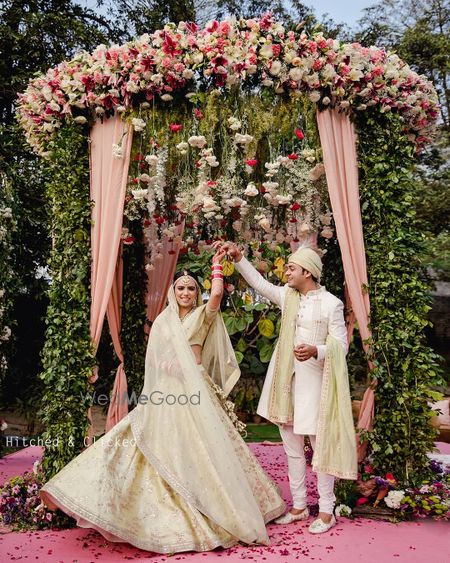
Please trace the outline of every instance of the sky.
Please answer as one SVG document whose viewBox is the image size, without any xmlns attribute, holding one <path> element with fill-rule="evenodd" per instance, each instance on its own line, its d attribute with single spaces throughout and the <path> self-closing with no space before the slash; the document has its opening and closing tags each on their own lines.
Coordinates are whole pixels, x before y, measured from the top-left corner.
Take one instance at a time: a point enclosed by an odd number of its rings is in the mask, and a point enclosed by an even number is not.
<svg viewBox="0 0 450 563">
<path fill-rule="evenodd" d="M 313 7 L 316 14 L 319 18 L 323 14 L 328 13 L 331 18 L 338 23 L 344 22 L 351 27 L 355 25 L 362 15 L 362 10 L 367 7 L 376 3 L 376 0 L 304 0 L 304 3 L 309 6 Z M 96 0 L 78 0 L 78 3 L 84 6 L 87 6 L 95 10 L 96 8 Z"/>
<path fill-rule="evenodd" d="M 304 0 L 304 3 L 309 6 L 313 7 L 316 15 L 320 18 L 321 15 L 327 13 L 335 21 L 339 23 L 343 22 L 347 24 L 351 27 L 355 25 L 357 21 L 361 18 L 363 9 L 371 5 L 376 4 L 376 0 Z"/>
</svg>

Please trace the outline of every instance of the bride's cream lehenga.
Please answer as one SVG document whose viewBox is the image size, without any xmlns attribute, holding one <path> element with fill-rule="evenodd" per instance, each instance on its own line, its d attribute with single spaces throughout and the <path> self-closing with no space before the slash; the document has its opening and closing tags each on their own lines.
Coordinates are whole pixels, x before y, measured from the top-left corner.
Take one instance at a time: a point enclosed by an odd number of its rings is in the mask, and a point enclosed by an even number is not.
<svg viewBox="0 0 450 563">
<path fill-rule="evenodd" d="M 228 393 L 239 377 L 239 370 L 221 315 L 212 313 L 206 305 L 199 306 L 181 322 L 173 288 L 169 292 L 169 305 L 154 322 L 147 347 L 145 378 L 141 399 L 149 398 L 148 404 L 140 404 L 103 437 L 80 454 L 41 488 L 41 498 L 50 507 L 58 507 L 76 519 L 78 526 L 96 529 L 110 541 L 125 541 L 142 549 L 162 553 L 211 550 L 219 546 L 229 547 L 240 541 L 249 544 L 270 544 L 265 524 L 284 512 L 285 506 L 277 487 L 265 473 L 237 431 L 222 407 L 213 388 L 213 381 Z M 203 344 L 202 366 L 198 366 L 190 344 Z"/>
</svg>

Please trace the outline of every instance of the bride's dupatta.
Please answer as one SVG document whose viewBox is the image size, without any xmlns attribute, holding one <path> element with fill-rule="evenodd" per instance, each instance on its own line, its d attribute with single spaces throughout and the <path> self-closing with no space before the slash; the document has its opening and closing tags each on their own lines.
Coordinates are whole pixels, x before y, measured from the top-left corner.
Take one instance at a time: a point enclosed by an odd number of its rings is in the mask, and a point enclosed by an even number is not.
<svg viewBox="0 0 450 563">
<path fill-rule="evenodd" d="M 199 306 L 182 325 L 180 320 L 174 290 L 169 288 L 169 305 L 155 320 L 149 337 L 145 367 L 145 380 L 141 398 L 142 403 L 148 397 L 148 404 L 139 404 L 129 415 L 138 447 L 164 480 L 192 506 L 223 528 L 245 543 L 251 543 L 266 534 L 264 520 L 232 443 L 232 439 L 241 439 L 230 435 L 220 419 L 218 407 L 214 402 L 201 368 L 197 364 L 187 338 L 187 331 L 191 332 L 193 326 L 202 322 L 206 306 Z M 229 391 L 239 376 L 239 372 L 235 356 L 230 354 L 220 314 L 214 319 L 204 346 L 205 367 L 216 381 Z"/>
</svg>

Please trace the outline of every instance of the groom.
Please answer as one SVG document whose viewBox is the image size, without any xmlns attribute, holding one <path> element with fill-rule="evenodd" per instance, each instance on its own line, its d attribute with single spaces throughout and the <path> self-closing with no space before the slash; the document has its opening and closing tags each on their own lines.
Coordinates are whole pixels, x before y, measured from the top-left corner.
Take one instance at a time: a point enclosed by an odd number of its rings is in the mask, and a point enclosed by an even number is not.
<svg viewBox="0 0 450 563">
<path fill-rule="evenodd" d="M 345 356 L 348 348 L 342 302 L 319 285 L 323 265 L 318 254 L 310 248 L 302 248 L 290 255 L 285 272 L 287 283 L 284 287 L 267 282 L 242 254 L 235 244 L 218 242 L 213 246 L 220 246 L 234 261 L 237 269 L 252 288 L 282 309 L 282 319 L 279 339 L 270 363 L 257 410 L 258 414 L 279 425 L 280 431 L 288 461 L 288 473 L 294 508 L 274 522 L 284 524 L 308 518 L 306 478 L 306 462 L 304 452 L 304 436 L 308 434 L 314 453 L 313 468 L 317 473 L 317 483 L 319 495 L 319 516 L 309 527 L 310 532 L 316 534 L 326 532 L 337 523 L 333 514 L 335 502 L 334 487 L 335 476 L 355 480 L 357 471 L 356 445 Z"/>
</svg>

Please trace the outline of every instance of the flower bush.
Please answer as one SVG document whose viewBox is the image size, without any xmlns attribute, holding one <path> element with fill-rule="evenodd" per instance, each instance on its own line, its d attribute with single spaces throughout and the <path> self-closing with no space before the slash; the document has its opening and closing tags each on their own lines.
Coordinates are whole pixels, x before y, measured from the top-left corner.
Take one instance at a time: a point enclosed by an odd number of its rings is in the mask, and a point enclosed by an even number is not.
<svg viewBox="0 0 450 563">
<path fill-rule="evenodd" d="M 211 21 L 202 29 L 192 23 L 167 24 L 164 28 L 123 45 L 100 46 L 92 53 L 80 52 L 70 61 L 65 61 L 42 76 L 32 79 L 25 93 L 20 96 L 20 121 L 32 146 L 40 152 L 46 152 L 46 142 L 65 119 L 71 118 L 82 125 L 90 115 L 100 117 L 115 112 L 122 113 L 144 101 L 170 102 L 180 96 L 192 96 L 197 90 L 215 87 L 224 90 L 240 83 L 260 86 L 263 90 L 295 96 L 304 91 L 320 108 L 335 107 L 344 110 L 364 111 L 368 107 L 378 105 L 383 112 L 394 111 L 400 114 L 411 137 L 420 146 L 428 140 L 431 126 L 437 117 L 437 96 L 431 83 L 411 70 L 397 55 L 376 47 L 364 47 L 357 43 L 348 44 L 325 38 L 321 32 L 309 36 L 302 30 L 287 30 L 268 13 L 259 19 L 229 19 L 221 22 Z"/>
<path fill-rule="evenodd" d="M 374 509 L 386 507 L 392 510 L 394 518 L 408 519 L 430 517 L 436 519 L 450 520 L 450 467 L 431 459 L 429 463 L 430 478 L 415 486 L 401 486 L 390 472 L 384 477 L 375 475 L 372 464 L 366 461 L 362 464 L 359 479 L 355 483 L 339 482 L 337 488 L 337 497 L 342 506 L 348 505 L 352 507 L 366 505 Z"/>
<path fill-rule="evenodd" d="M 0 518 L 4 525 L 11 526 L 14 530 L 31 529 L 67 528 L 75 522 L 59 510 L 53 512 L 48 510 L 42 502 L 39 495 L 40 490 L 45 481 L 42 471 L 35 465 L 33 472 L 27 472 L 20 476 L 13 477 L 4 484 L 0 489 Z"/>
</svg>

